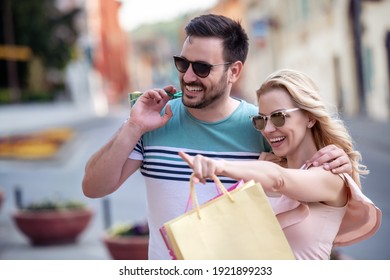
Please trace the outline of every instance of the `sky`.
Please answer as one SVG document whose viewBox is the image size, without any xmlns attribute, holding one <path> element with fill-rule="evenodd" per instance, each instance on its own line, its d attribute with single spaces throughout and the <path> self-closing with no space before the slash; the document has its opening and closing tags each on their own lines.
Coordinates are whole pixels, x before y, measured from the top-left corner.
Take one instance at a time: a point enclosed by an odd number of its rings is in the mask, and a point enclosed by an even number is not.
<svg viewBox="0 0 390 280">
<path fill-rule="evenodd" d="M 122 6 L 119 15 L 120 23 L 126 31 L 130 31 L 145 23 L 151 23 L 168 20 L 176 17 L 184 13 L 201 9 L 207 9 L 213 6 L 217 3 L 217 0 L 193 0 L 189 1 L 185 0 L 122 0 Z"/>
</svg>

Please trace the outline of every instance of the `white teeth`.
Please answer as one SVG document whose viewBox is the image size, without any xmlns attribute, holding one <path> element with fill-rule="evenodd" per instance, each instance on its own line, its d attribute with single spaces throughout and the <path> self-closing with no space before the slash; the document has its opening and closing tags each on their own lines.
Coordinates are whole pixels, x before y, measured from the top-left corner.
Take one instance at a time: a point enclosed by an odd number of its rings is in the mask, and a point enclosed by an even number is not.
<svg viewBox="0 0 390 280">
<path fill-rule="evenodd" d="M 203 90 L 202 87 L 188 86 L 186 86 L 186 89 L 189 91 L 202 91 Z"/>
<path fill-rule="evenodd" d="M 272 143 L 281 141 L 285 139 L 285 137 L 278 137 L 270 139 L 271 144 Z"/>
</svg>

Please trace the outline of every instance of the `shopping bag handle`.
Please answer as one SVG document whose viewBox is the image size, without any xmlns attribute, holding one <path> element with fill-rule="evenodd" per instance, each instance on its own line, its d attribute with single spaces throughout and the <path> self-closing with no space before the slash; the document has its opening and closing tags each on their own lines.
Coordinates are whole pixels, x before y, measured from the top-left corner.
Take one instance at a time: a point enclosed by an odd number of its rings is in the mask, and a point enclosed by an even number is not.
<svg viewBox="0 0 390 280">
<path fill-rule="evenodd" d="M 197 215 L 199 219 L 201 219 L 200 210 L 200 208 L 198 200 L 195 189 L 195 185 L 193 181 L 193 177 L 196 175 L 193 173 L 192 174 L 190 177 L 190 196 L 193 210 L 195 208 L 197 211 Z M 216 175 L 212 175 L 214 176 L 212 177 L 215 183 L 222 193 L 222 195 L 227 195 L 232 202 L 234 202 L 234 198 L 232 196 L 225 188 L 222 183 Z"/>
</svg>

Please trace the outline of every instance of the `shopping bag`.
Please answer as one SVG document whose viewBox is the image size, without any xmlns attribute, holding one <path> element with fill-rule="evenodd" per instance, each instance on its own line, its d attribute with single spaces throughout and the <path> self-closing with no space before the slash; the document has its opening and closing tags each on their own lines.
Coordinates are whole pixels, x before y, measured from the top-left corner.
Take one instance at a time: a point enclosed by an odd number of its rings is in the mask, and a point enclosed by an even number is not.
<svg viewBox="0 0 390 280">
<path fill-rule="evenodd" d="M 190 193 L 193 209 L 174 219 L 165 223 L 160 230 L 173 259 L 188 260 L 221 260 L 225 259 L 241 260 L 245 259 L 270 260 L 282 259 L 287 260 L 294 259 L 294 255 L 269 203 L 261 185 L 252 180 L 235 188 L 229 192 L 225 189 L 219 179 L 214 175 L 214 181 L 220 189 L 222 194 L 202 205 L 198 203 L 194 185 L 191 175 L 190 186 Z"/>
</svg>

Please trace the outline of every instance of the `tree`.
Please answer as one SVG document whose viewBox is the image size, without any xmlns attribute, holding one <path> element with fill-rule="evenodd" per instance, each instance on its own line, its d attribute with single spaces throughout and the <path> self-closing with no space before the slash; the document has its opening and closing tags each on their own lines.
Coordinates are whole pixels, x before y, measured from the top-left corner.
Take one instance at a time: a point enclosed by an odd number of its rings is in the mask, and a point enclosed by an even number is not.
<svg viewBox="0 0 390 280">
<path fill-rule="evenodd" d="M 80 9 L 76 8 L 66 12 L 62 12 L 57 8 L 55 0 L 2 0 L 3 4 L 0 7 L 0 15 L 9 21 L 4 20 L 4 27 L 0 32 L 0 45 L 12 45 L 27 46 L 31 49 L 33 57 L 39 59 L 43 65 L 43 69 L 54 69 L 63 70 L 71 58 L 74 44 L 78 35 L 73 23 L 75 17 L 78 13 Z M 18 88 L 26 88 L 28 79 L 28 62 L 17 62 L 13 61 L 17 66 Z M 1 75 L 0 80 L 0 87 L 10 87 L 11 85 L 6 75 Z M 0 61 L 0 69 L 2 73 L 6 73 L 6 61 Z M 53 85 L 49 82 L 46 89 L 50 91 L 58 85 Z M 12 42 L 6 35 L 12 30 Z"/>
</svg>

